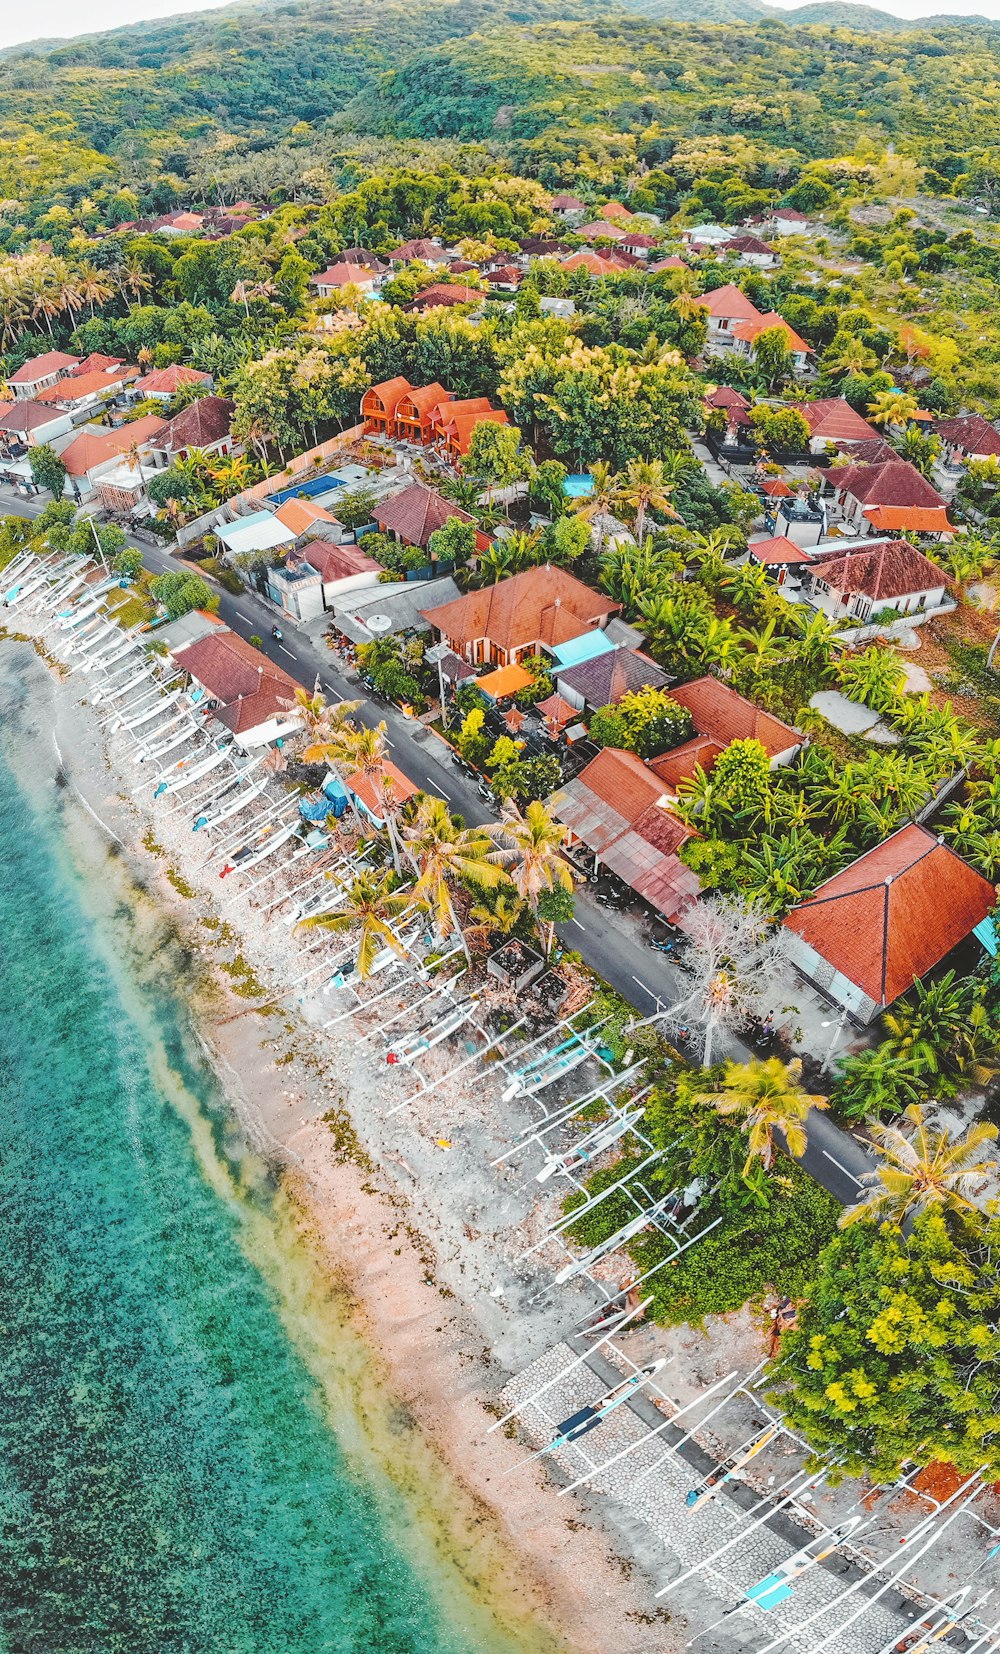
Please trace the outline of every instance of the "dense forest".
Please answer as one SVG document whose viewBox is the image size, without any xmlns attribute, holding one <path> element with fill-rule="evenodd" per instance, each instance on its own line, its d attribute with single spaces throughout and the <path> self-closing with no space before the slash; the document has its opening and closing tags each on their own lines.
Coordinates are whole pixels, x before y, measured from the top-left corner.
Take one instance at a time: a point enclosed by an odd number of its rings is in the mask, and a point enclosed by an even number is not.
<svg viewBox="0 0 1000 1654">
<path fill-rule="evenodd" d="M 587 0 L 519 0 L 516 13 L 492 0 L 422 0 L 419 4 L 299 0 L 295 4 L 225 8 L 6 54 L 0 61 L 0 187 L 3 239 L 12 251 L 52 205 L 91 214 L 87 228 L 196 199 L 233 199 L 246 192 L 284 200 L 325 184 L 350 183 L 382 158 L 370 141 L 473 142 L 545 185 L 622 184 L 634 170 L 660 166 L 694 139 L 766 144 L 768 167 L 891 145 L 929 168 L 938 187 L 972 188 L 1000 150 L 1000 83 L 996 28 L 969 24 L 863 34 L 830 25 L 850 8 L 823 5 L 736 23 L 662 20 L 670 0 L 636 0 L 641 19 Z M 706 0 L 709 17 L 754 13 L 757 0 Z M 820 27 L 797 19 L 817 14 L 830 20 Z M 693 11 L 695 0 L 678 0 L 678 9 Z"/>
</svg>

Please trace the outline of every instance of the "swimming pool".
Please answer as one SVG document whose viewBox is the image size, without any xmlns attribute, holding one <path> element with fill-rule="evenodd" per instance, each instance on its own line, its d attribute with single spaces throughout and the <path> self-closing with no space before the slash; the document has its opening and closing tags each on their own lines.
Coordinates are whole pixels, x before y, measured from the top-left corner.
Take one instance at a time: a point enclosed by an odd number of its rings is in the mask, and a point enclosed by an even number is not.
<svg viewBox="0 0 1000 1654">
<path fill-rule="evenodd" d="M 294 498 L 303 498 L 316 499 L 320 496 L 328 494 L 347 485 L 345 481 L 332 475 L 324 475 L 292 486 L 268 497 L 269 503 L 275 506 L 279 506 Z"/>
<path fill-rule="evenodd" d="M 563 490 L 566 495 L 573 498 L 585 497 L 593 491 L 593 478 L 590 473 L 568 475 L 563 484 Z"/>
</svg>

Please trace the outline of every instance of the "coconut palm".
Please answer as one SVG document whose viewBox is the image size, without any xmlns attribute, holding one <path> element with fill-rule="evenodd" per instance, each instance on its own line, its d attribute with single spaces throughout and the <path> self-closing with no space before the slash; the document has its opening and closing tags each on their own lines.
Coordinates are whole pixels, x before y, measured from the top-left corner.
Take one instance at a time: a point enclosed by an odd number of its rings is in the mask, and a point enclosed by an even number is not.
<svg viewBox="0 0 1000 1654">
<path fill-rule="evenodd" d="M 833 347 L 824 355 L 821 365 L 823 376 L 828 377 L 869 372 L 878 366 L 878 357 L 857 335 L 852 335 L 839 345 Z"/>
<path fill-rule="evenodd" d="M 797 1058 L 787 1065 L 776 1057 L 763 1060 L 755 1059 L 744 1065 L 728 1062 L 725 1066 L 719 1090 L 700 1096 L 697 1101 L 710 1104 L 722 1118 L 738 1118 L 747 1134 L 749 1152 L 742 1172 L 745 1179 L 758 1159 L 766 1171 L 772 1166 L 779 1134 L 788 1153 L 800 1159 L 808 1145 L 805 1123 L 811 1108 L 827 1108 L 826 1098 L 805 1094 L 800 1084 L 802 1064 Z"/>
<path fill-rule="evenodd" d="M 920 1211 L 934 1208 L 958 1216 L 979 1212 L 974 1197 L 983 1181 L 996 1175 L 999 1168 L 995 1157 L 983 1155 L 984 1147 L 997 1139 L 997 1128 L 987 1124 L 974 1125 L 963 1137 L 954 1138 L 946 1128 L 930 1128 L 922 1106 L 914 1102 L 905 1109 L 905 1119 L 913 1129 L 911 1136 L 898 1126 L 872 1125 L 871 1136 L 883 1153 L 885 1164 L 863 1178 L 864 1196 L 840 1217 L 841 1228 L 858 1221 L 888 1222 L 899 1226 Z"/>
<path fill-rule="evenodd" d="M 406 951 L 392 927 L 414 903 L 413 892 L 396 890 L 393 875 L 368 871 L 360 874 L 350 885 L 339 885 L 346 894 L 346 903 L 335 910 L 315 915 L 301 921 L 301 928 L 320 928 L 336 932 L 350 931 L 356 926 L 360 928 L 360 939 L 356 963 L 357 972 L 363 979 L 369 975 L 376 957 L 383 946 L 388 946 L 403 958 Z"/>
<path fill-rule="evenodd" d="M 539 902 L 544 892 L 560 888 L 571 893 L 575 884 L 573 872 L 561 852 L 567 836 L 566 826 L 556 821 L 541 801 L 530 801 L 523 815 L 511 799 L 504 802 L 501 822 L 490 832 L 498 846 L 490 855 L 491 861 L 506 869 L 520 898 L 527 903 L 538 921 Z M 550 953 L 554 938 L 554 920 L 545 925 L 543 936 L 546 955 Z"/>
<path fill-rule="evenodd" d="M 452 895 L 452 886 L 460 882 L 485 890 L 511 885 L 508 873 L 492 862 L 493 842 L 482 828 L 464 826 L 450 811 L 445 801 L 431 794 L 420 798 L 413 821 L 402 829 L 403 843 L 418 873 L 416 893 L 426 901 L 433 915 L 438 934 L 443 938 L 459 927 Z"/>
<path fill-rule="evenodd" d="M 576 506 L 577 513 L 589 521 L 596 518 L 598 523 L 598 543 L 596 549 L 599 558 L 604 551 L 604 523 L 613 513 L 621 498 L 623 479 L 605 461 L 595 461 L 589 469 L 593 485 L 589 494 L 580 498 Z"/>
<path fill-rule="evenodd" d="M 664 460 L 635 460 L 629 465 L 620 496 L 635 512 L 634 536 L 639 543 L 643 541 L 647 513 L 652 509 L 677 521 L 682 520 L 670 503 L 670 496 L 676 486 L 677 477 L 671 482 Z"/>
<path fill-rule="evenodd" d="M 881 391 L 869 405 L 866 417 L 871 424 L 881 427 L 892 425 L 905 425 L 919 410 L 919 403 L 911 393 L 903 391 Z"/>
<path fill-rule="evenodd" d="M 77 280 L 81 301 L 87 305 L 93 318 L 96 306 L 105 304 L 114 294 L 114 286 L 104 273 L 92 264 L 85 263 L 77 270 Z"/>
<path fill-rule="evenodd" d="M 518 897 L 512 897 L 500 892 L 491 906 L 484 902 L 471 905 L 469 912 L 470 924 L 467 931 L 467 939 L 477 946 L 487 947 L 494 937 L 510 937 L 528 911 L 526 903 Z"/>
</svg>

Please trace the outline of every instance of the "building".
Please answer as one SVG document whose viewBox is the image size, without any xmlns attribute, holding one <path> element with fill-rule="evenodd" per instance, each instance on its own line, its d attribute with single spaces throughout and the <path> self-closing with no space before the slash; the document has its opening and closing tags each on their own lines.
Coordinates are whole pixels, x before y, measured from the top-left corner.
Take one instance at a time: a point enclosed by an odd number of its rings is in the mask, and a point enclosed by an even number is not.
<svg viewBox="0 0 1000 1654">
<path fill-rule="evenodd" d="M 709 770 L 719 753 L 736 740 L 757 740 L 763 748 L 773 769 L 790 763 L 805 742 L 801 733 L 711 676 L 707 676 L 670 689 L 670 698 L 690 712 L 694 734 L 690 740 L 652 762 L 652 768 L 675 792 L 679 780 L 694 773 L 696 765 Z"/>
<path fill-rule="evenodd" d="M 561 267 L 567 271 L 586 270 L 592 277 L 603 278 L 621 274 L 626 265 L 615 257 L 603 256 L 592 251 L 583 250 L 561 260 Z"/>
<path fill-rule="evenodd" d="M 434 435 L 433 422 L 436 411 L 453 400 L 452 394 L 437 382 L 421 387 L 409 387 L 397 400 L 392 434 L 398 439 L 424 445 L 430 443 Z"/>
<path fill-rule="evenodd" d="M 296 537 L 277 517 L 272 511 L 259 510 L 237 518 L 231 523 L 218 524 L 213 531 L 231 558 L 256 557 L 268 552 L 289 551 L 293 547 Z"/>
<path fill-rule="evenodd" d="M 571 194 L 558 194 L 552 200 L 550 209 L 553 215 L 566 219 L 572 219 L 575 215 L 587 213 L 587 205 Z"/>
<path fill-rule="evenodd" d="M 381 278 L 378 271 L 342 259 L 310 278 L 310 285 L 316 288 L 318 297 L 322 299 L 337 297 L 347 288 L 353 288 L 363 294 L 372 294 L 380 284 Z"/>
<path fill-rule="evenodd" d="M 432 534 L 454 518 L 465 523 L 475 522 L 472 516 L 434 490 L 421 483 L 413 483 L 400 491 L 383 499 L 375 508 L 374 519 L 379 529 L 405 546 L 416 546 L 427 551 Z M 490 543 L 487 536 L 480 536 L 485 542 L 483 549 Z"/>
<path fill-rule="evenodd" d="M 926 537 L 937 539 L 950 537 L 954 532 L 947 516 L 947 502 L 915 468 L 903 459 L 896 457 L 873 465 L 853 465 L 828 473 L 828 482 L 833 491 L 835 504 L 844 520 L 858 533 L 913 530 Z"/>
<path fill-rule="evenodd" d="M 111 430 L 101 427 L 84 427 L 59 454 L 76 493 L 85 497 L 94 490 L 99 479 L 116 468 L 125 456 L 136 462 L 134 469 L 138 472 L 143 465 L 147 466 L 146 475 L 157 466 L 157 458 L 165 443 L 168 427 L 158 415 L 148 415 Z"/>
<path fill-rule="evenodd" d="M 944 604 L 948 590 L 945 572 L 906 540 L 869 541 L 847 551 L 814 551 L 814 561 L 801 570 L 803 594 L 834 621 L 852 617 L 864 622 L 885 608 L 905 614 L 936 610 Z"/>
<path fill-rule="evenodd" d="M 296 541 L 310 535 L 316 537 L 326 534 L 332 539 L 339 539 L 342 527 L 331 512 L 307 498 L 293 498 L 284 501 L 279 505 L 274 514 L 278 521 L 295 536 Z"/>
<path fill-rule="evenodd" d="M 307 543 L 302 549 L 302 556 L 320 576 L 323 610 L 332 610 L 351 593 L 362 593 L 378 585 L 383 566 L 355 545 L 340 545 L 317 539 Z"/>
<path fill-rule="evenodd" d="M 508 665 L 543 650 L 551 655 L 554 647 L 589 632 L 603 629 L 619 606 L 593 591 L 564 570 L 546 564 L 517 574 L 492 586 L 482 588 L 441 607 L 423 609 L 424 617 L 453 652 L 474 664 Z"/>
<path fill-rule="evenodd" d="M 167 402 L 183 387 L 194 385 L 211 389 L 213 382 L 211 374 L 175 362 L 164 368 L 151 371 L 134 382 L 132 391 L 141 399 L 153 398 Z"/>
<path fill-rule="evenodd" d="M 777 312 L 769 312 L 750 322 L 737 322 L 730 330 L 734 352 L 749 357 L 753 355 L 756 343 L 761 334 L 772 329 L 780 329 L 784 335 L 787 348 L 791 356 L 793 373 L 800 374 L 807 368 L 810 347 Z"/>
<path fill-rule="evenodd" d="M 812 223 L 806 215 L 796 209 L 781 207 L 773 209 L 768 222 L 775 234 L 782 236 L 807 233 L 812 227 Z"/>
<path fill-rule="evenodd" d="M 129 383 L 139 375 L 139 368 L 118 364 L 109 368 L 96 368 L 83 373 L 74 373 L 59 380 L 54 384 L 40 391 L 34 399 L 37 404 L 65 410 L 75 414 L 102 408 L 121 394 Z"/>
<path fill-rule="evenodd" d="M 689 268 L 684 260 L 674 253 L 656 262 L 647 266 L 648 272 L 654 274 L 675 270 L 685 270 Z"/>
<path fill-rule="evenodd" d="M 598 218 L 597 220 L 581 225 L 576 233 L 590 241 L 605 240 L 615 243 L 623 241 L 627 232 L 609 221 Z"/>
<path fill-rule="evenodd" d="M 809 402 L 791 404 L 803 417 L 810 428 L 809 451 L 815 454 L 823 453 L 828 445 L 840 446 L 844 442 L 856 443 L 879 440 L 879 433 L 870 425 L 842 398 L 827 398 Z"/>
<path fill-rule="evenodd" d="M 909 823 L 818 888 L 813 897 L 797 906 L 783 922 L 791 937 L 792 959 L 797 969 L 862 1027 L 868 1024 L 965 941 L 996 905 L 996 889 L 921 825 Z"/>
<path fill-rule="evenodd" d="M 577 664 L 558 669 L 555 676 L 557 692 L 578 711 L 586 709 L 592 711 L 608 705 L 615 705 L 626 695 L 647 687 L 664 689 L 671 680 L 653 661 L 626 647 L 614 647 Z"/>
<path fill-rule="evenodd" d="M 710 354 L 718 354 L 733 349 L 737 342 L 733 330 L 746 324 L 759 323 L 763 319 L 761 313 L 745 294 L 733 284 L 728 284 L 709 293 L 703 294 L 696 302 L 706 310 L 707 322 L 706 351 Z"/>
<path fill-rule="evenodd" d="M 431 629 L 422 607 L 427 603 L 448 606 L 458 599 L 458 587 L 449 575 L 424 582 L 380 583 L 371 590 L 352 590 L 334 599 L 334 625 L 356 644 L 369 643 L 376 639 L 413 632 L 427 632 Z"/>
<path fill-rule="evenodd" d="M 391 262 L 401 264 L 417 261 L 421 262 L 432 268 L 444 267 L 448 262 L 448 254 L 439 242 L 425 238 L 418 238 L 403 243 L 386 255 Z"/>
<path fill-rule="evenodd" d="M 222 456 L 232 453 L 235 445 L 231 432 L 232 419 L 235 412 L 235 403 L 225 398 L 209 395 L 191 402 L 169 421 L 164 449 L 168 461 L 186 458 L 193 449 L 207 456 Z"/>
<path fill-rule="evenodd" d="M 684 242 L 691 247 L 701 247 L 716 249 L 732 238 L 732 229 L 713 223 L 704 223 L 682 230 L 681 235 Z"/>
<path fill-rule="evenodd" d="M 780 265 L 781 259 L 776 250 L 763 240 L 751 234 L 743 234 L 720 244 L 719 252 L 736 257 L 742 266 L 761 269 L 774 268 Z"/>
<path fill-rule="evenodd" d="M 395 430 L 396 409 L 401 398 L 413 389 L 406 377 L 398 376 L 392 379 L 369 387 L 362 397 L 360 410 L 365 434 L 374 434 L 388 437 L 393 435 Z"/>
<path fill-rule="evenodd" d="M 412 311 L 424 312 L 437 308 L 453 308 L 464 305 L 483 302 L 484 294 L 481 288 L 449 283 L 440 282 L 431 284 L 416 294 L 407 308 Z"/>
<path fill-rule="evenodd" d="M 72 415 L 64 409 L 47 407 L 34 401 L 20 400 L 5 405 L 0 415 L 0 450 L 8 454 L 18 449 L 49 444 L 59 437 L 67 434 L 72 429 Z"/>
<path fill-rule="evenodd" d="M 52 350 L 31 359 L 9 376 L 6 382 L 12 396 L 16 400 L 32 398 L 64 377 L 82 361 L 80 357 L 60 351 Z"/>
<path fill-rule="evenodd" d="M 751 401 L 734 387 L 720 386 L 705 395 L 704 404 L 707 418 L 713 415 L 721 415 L 726 423 L 721 433 L 723 441 L 731 444 L 746 440 L 746 433 L 751 427 L 750 417 Z"/>
<path fill-rule="evenodd" d="M 811 563 L 817 554 L 815 550 L 800 546 L 785 535 L 777 535 L 748 544 L 749 557 L 768 572 L 779 587 L 789 584 L 797 587 L 799 573 L 804 565 Z"/>
<path fill-rule="evenodd" d="M 941 439 L 945 463 L 962 466 L 972 460 L 1000 457 L 1000 435 L 994 425 L 977 413 L 936 421 L 932 429 Z"/>
<path fill-rule="evenodd" d="M 178 645 L 171 651 L 178 667 L 206 692 L 216 719 L 232 732 L 237 744 L 244 748 L 258 747 L 288 736 L 301 728 L 301 716 L 295 709 L 296 682 L 252 645 L 222 626 L 210 635 L 193 642 Z"/>
<path fill-rule="evenodd" d="M 453 408 L 445 407 L 441 423 L 439 448 L 444 458 L 457 468 L 468 454 L 476 426 L 485 423 L 507 425 L 509 421 L 506 411 L 492 408 L 465 413 L 458 412 Z"/>
<path fill-rule="evenodd" d="M 611 747 L 603 749 L 576 777 L 551 795 L 547 804 L 554 817 L 566 827 L 568 847 L 586 850 L 597 865 L 623 881 L 671 923 L 678 924 L 700 895 L 700 880 L 680 859 L 679 851 L 695 832 L 667 809 L 669 801 L 662 783 L 635 754 Z"/>
<path fill-rule="evenodd" d="M 385 827 L 389 815 L 422 791 L 392 760 L 383 761 L 377 773 L 358 771 L 346 777 L 345 786 L 362 812 L 379 828 Z"/>
</svg>

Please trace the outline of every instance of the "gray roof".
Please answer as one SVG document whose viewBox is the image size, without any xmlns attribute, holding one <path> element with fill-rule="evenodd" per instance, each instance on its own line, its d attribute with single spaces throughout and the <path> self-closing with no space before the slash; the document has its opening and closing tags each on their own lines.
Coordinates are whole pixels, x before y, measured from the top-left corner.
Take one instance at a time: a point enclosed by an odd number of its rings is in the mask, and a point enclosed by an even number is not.
<svg viewBox="0 0 1000 1654">
<path fill-rule="evenodd" d="M 373 634 L 368 630 L 367 621 L 370 615 L 386 616 L 392 622 L 388 632 L 394 634 L 410 630 L 429 631 L 429 625 L 421 613 L 422 609 L 452 602 L 461 595 L 453 579 L 448 576 L 434 580 L 387 583 L 344 594 L 343 599 L 335 600 L 334 620 L 337 627 L 354 642 L 363 643 L 372 641 Z M 383 628 L 378 635 L 387 635 L 387 630 Z"/>
<path fill-rule="evenodd" d="M 620 647 L 555 674 L 558 687 L 567 686 L 583 697 L 588 705 L 594 708 L 616 703 L 625 695 L 648 685 L 662 689 L 672 680 L 654 663 L 643 658 L 630 649 Z"/>
</svg>

